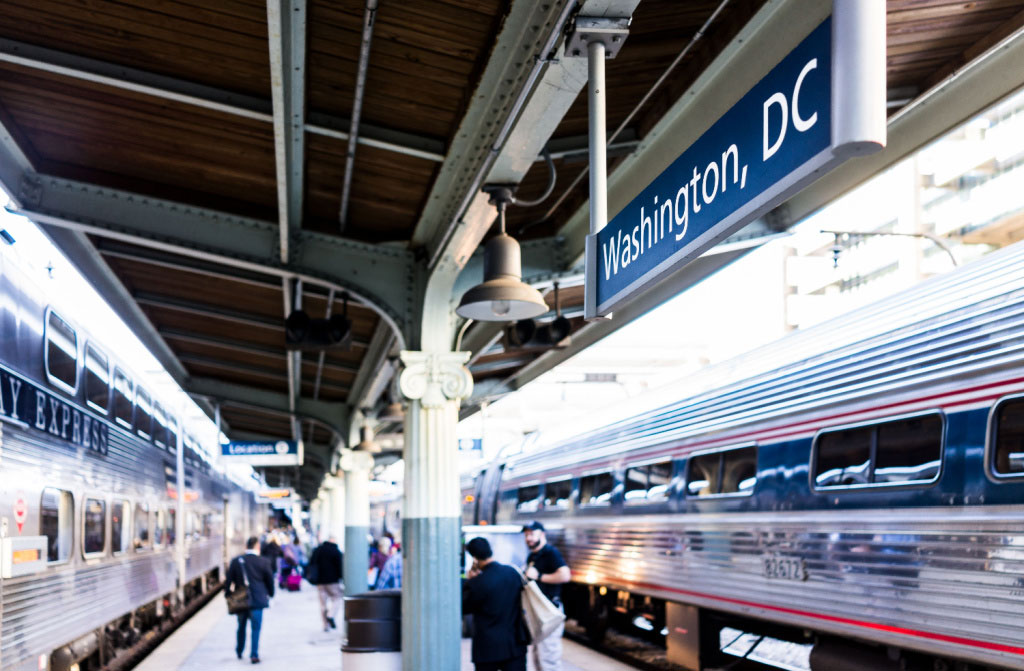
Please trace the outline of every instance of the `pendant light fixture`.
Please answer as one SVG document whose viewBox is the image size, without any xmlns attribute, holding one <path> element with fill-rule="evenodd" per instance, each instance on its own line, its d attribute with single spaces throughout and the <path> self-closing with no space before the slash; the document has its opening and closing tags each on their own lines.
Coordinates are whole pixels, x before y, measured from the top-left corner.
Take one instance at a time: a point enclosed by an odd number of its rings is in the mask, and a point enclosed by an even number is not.
<svg viewBox="0 0 1024 671">
<path fill-rule="evenodd" d="M 487 242 L 484 251 L 484 281 L 466 292 L 455 312 L 461 317 L 478 321 L 505 322 L 532 318 L 548 312 L 548 307 L 540 293 L 534 288 L 522 281 L 521 254 L 519 243 L 505 232 L 505 211 L 509 196 L 507 190 L 492 191 L 492 200 L 497 206 L 501 232 Z"/>
</svg>

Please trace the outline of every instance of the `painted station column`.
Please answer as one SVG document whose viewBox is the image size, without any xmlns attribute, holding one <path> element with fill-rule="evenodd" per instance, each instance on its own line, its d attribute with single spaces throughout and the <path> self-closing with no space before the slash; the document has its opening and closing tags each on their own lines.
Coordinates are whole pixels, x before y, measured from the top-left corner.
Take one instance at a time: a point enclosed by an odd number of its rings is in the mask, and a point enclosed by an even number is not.
<svg viewBox="0 0 1024 671">
<path fill-rule="evenodd" d="M 324 538 L 333 537 L 341 550 L 345 552 L 346 496 L 346 485 L 344 477 L 331 476 L 332 486 L 330 492 L 330 506 L 331 510 L 330 523 Z"/>
<path fill-rule="evenodd" d="M 319 496 L 310 502 L 310 515 L 309 519 L 311 543 L 315 546 L 319 540 L 319 529 L 322 522 L 322 500 Z"/>
<path fill-rule="evenodd" d="M 345 470 L 346 504 L 347 517 L 345 521 L 344 536 L 346 551 L 344 557 L 345 595 L 353 595 L 367 591 L 368 550 L 367 539 L 369 532 L 370 513 L 369 498 L 369 471 L 373 465 L 373 457 L 366 452 L 351 452 L 342 458 L 342 465 Z"/>
<path fill-rule="evenodd" d="M 460 520 L 456 430 L 460 400 L 472 391 L 472 378 L 465 365 L 469 352 L 437 352 L 403 351 L 400 356 L 405 367 L 400 378 L 400 391 L 410 401 L 405 424 L 405 469 L 403 509 L 403 542 L 404 564 L 402 614 L 402 650 L 404 671 L 449 671 L 460 667 L 461 614 L 461 593 L 459 580 Z"/>
</svg>

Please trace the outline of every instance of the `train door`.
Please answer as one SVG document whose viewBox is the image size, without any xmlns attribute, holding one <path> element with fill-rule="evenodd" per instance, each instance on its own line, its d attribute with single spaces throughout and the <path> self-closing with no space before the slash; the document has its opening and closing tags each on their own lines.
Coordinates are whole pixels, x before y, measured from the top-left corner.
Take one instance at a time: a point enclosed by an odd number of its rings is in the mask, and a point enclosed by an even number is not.
<svg viewBox="0 0 1024 671">
<path fill-rule="evenodd" d="M 222 545 L 222 565 L 226 567 L 231 559 L 230 544 L 232 536 L 233 525 L 233 521 L 230 513 L 231 509 L 229 502 L 229 497 L 225 495 L 222 502 L 223 522 Z"/>
<path fill-rule="evenodd" d="M 504 467 L 504 463 L 492 464 L 478 479 L 477 504 L 476 519 L 477 523 L 491 524 L 495 522 L 498 491 Z"/>
</svg>

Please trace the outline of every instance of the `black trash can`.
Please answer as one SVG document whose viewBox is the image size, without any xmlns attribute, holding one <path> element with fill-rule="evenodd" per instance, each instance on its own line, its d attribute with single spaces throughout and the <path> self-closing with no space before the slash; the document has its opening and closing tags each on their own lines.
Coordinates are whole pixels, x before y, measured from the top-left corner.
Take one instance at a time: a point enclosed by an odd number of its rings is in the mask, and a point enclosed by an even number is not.
<svg viewBox="0 0 1024 671">
<path fill-rule="evenodd" d="M 343 671 L 401 671 L 401 590 L 395 589 L 368 592 L 345 598 L 345 637 L 342 648 Z"/>
</svg>

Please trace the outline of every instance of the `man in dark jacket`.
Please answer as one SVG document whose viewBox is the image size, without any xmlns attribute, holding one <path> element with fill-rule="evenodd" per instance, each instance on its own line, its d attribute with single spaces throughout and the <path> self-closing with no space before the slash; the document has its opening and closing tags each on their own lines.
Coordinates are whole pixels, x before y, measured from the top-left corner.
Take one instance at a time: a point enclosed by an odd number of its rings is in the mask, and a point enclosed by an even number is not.
<svg viewBox="0 0 1024 671">
<path fill-rule="evenodd" d="M 335 537 L 332 535 L 312 552 L 307 570 L 307 579 L 313 584 L 317 585 L 324 631 L 336 627 L 335 616 L 343 598 L 343 593 L 339 583 L 342 578 L 342 566 L 343 554 L 337 546 Z"/>
<path fill-rule="evenodd" d="M 526 656 L 529 634 L 524 621 L 521 601 L 522 579 L 517 569 L 499 563 L 493 559 L 491 547 L 486 539 L 478 537 L 467 542 L 466 550 L 475 560 L 463 585 L 463 614 L 473 614 L 472 660 L 477 671 L 526 671 Z"/>
<path fill-rule="evenodd" d="M 237 613 L 238 623 L 236 650 L 237 657 L 241 659 L 245 646 L 247 621 L 251 622 L 251 636 L 250 659 L 253 664 L 259 663 L 258 646 L 263 613 L 263 609 L 269 607 L 270 598 L 274 597 L 274 582 L 273 571 L 266 559 L 259 556 L 259 543 L 257 537 L 250 537 L 246 544 L 247 550 L 245 554 L 233 559 L 228 568 L 225 589 L 225 597 L 241 588 L 247 588 L 248 593 L 249 609 Z"/>
</svg>

